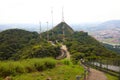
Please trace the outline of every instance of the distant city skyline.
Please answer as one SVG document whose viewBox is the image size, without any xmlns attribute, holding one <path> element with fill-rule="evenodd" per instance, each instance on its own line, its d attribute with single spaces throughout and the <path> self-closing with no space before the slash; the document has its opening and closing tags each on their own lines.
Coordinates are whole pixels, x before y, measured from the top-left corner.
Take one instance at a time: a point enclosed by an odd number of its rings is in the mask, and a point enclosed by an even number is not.
<svg viewBox="0 0 120 80">
<path fill-rule="evenodd" d="M 51 8 L 53 8 L 53 22 L 54 24 L 58 23 L 62 21 L 62 8 L 64 5 L 64 20 L 68 23 L 74 24 L 75 23 L 80 23 L 97 22 L 103 22 L 109 20 L 120 20 L 120 0 L 0 0 L 0 24 L 18 23 L 28 23 L 39 24 L 39 21 L 43 22 L 41 23 L 45 23 L 48 21 L 50 25 L 52 23 Z"/>
</svg>

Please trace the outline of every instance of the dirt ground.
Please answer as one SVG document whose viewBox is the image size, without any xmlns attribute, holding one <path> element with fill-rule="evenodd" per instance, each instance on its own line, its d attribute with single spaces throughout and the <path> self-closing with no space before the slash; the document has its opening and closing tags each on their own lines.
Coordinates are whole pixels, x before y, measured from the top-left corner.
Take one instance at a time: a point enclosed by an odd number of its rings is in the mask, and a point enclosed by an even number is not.
<svg viewBox="0 0 120 80">
<path fill-rule="evenodd" d="M 90 72 L 86 80 L 107 80 L 107 78 L 105 74 L 103 72 L 90 68 Z"/>
</svg>

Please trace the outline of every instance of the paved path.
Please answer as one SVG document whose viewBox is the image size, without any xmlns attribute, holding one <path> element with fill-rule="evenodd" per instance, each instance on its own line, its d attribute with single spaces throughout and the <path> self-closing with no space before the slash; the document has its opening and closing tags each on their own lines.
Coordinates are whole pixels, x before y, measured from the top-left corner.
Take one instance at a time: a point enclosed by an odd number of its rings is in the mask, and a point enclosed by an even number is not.
<svg viewBox="0 0 120 80">
<path fill-rule="evenodd" d="M 95 69 L 90 68 L 90 72 L 87 78 L 87 80 L 107 80 L 107 79 L 106 75 L 102 72 Z"/>
</svg>

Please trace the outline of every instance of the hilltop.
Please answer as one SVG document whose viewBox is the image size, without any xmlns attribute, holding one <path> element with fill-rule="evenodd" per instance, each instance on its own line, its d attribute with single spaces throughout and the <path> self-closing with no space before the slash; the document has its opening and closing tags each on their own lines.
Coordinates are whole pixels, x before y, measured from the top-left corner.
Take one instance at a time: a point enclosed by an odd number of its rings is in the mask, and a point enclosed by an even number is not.
<svg viewBox="0 0 120 80">
<path fill-rule="evenodd" d="M 64 28 L 65 35 L 72 34 L 74 33 L 74 30 L 70 27 L 72 26 L 70 26 L 65 22 L 60 22 L 59 24 L 55 26 L 52 30 L 55 34 L 63 34 L 62 30 L 63 31 Z"/>
<path fill-rule="evenodd" d="M 57 40 L 61 40 L 60 41 L 64 38 L 62 37 L 67 37 L 72 35 L 74 32 L 74 30 L 65 22 L 61 22 L 52 29 L 43 33 L 42 34 L 43 37 L 46 38 L 47 38 L 47 34 L 49 34 L 49 39 L 51 40 L 55 40 L 53 41 Z M 63 31 L 64 31 L 65 32 L 63 32 Z M 64 33 L 64 36 L 63 34 Z"/>
</svg>

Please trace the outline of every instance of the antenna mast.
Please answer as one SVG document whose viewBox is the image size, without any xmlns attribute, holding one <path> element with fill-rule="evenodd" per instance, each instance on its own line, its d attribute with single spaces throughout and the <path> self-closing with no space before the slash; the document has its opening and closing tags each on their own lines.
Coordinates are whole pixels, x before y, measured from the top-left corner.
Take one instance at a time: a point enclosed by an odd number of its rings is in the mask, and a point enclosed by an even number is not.
<svg viewBox="0 0 120 80">
<path fill-rule="evenodd" d="M 65 28 L 64 23 L 62 27 L 63 31 L 62 29 L 63 33 L 63 41 L 65 36 L 65 31 L 64 30 Z"/>
<path fill-rule="evenodd" d="M 47 39 L 49 42 L 49 38 L 48 27 L 48 22 L 46 22 L 47 24 Z"/>
<path fill-rule="evenodd" d="M 64 22 L 64 7 L 62 7 L 62 22 Z"/>
<path fill-rule="evenodd" d="M 52 6 L 51 10 L 52 22 L 52 28 L 53 29 L 53 8 Z M 52 36 L 54 35 L 53 31 L 52 29 Z"/>
<path fill-rule="evenodd" d="M 39 22 L 40 28 L 40 34 L 39 32 L 40 36 L 40 40 L 42 38 L 41 33 L 41 22 Z"/>
<path fill-rule="evenodd" d="M 64 23 L 63 23 L 62 27 L 63 36 L 63 40 L 64 40 L 65 34 L 65 27 Z M 62 23 L 63 21 L 64 22 L 64 9 L 63 11 L 64 7 L 62 7 Z"/>
</svg>

